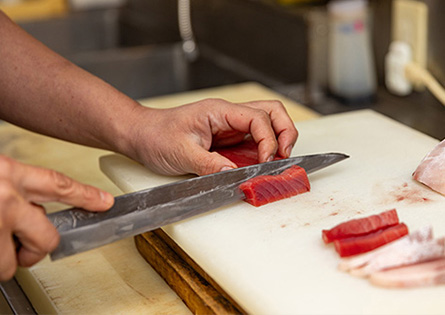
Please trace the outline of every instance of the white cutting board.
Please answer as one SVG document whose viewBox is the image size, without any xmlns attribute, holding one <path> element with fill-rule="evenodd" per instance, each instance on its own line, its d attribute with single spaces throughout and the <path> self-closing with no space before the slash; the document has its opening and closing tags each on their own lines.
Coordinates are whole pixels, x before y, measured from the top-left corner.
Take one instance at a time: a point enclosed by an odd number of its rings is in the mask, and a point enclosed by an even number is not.
<svg viewBox="0 0 445 315">
<path fill-rule="evenodd" d="M 412 180 L 411 175 L 423 156 L 436 145 L 438 141 L 370 110 L 366 110 L 329 116 L 296 123 L 300 136 L 292 155 L 299 155 L 334 151 L 350 154 L 350 159 L 310 175 L 312 190 L 308 193 L 257 208 L 242 202 L 178 223 L 163 228 L 209 275 L 249 313 L 258 314 L 445 314 L 445 285 L 434 287 L 414 289 L 384 289 L 373 286 L 364 279 L 359 279 L 337 270 L 339 259 L 332 246 L 325 246 L 321 239 L 321 230 L 335 225 L 347 219 L 378 213 L 395 207 L 401 219 L 412 230 L 431 224 L 437 236 L 445 236 L 445 198 Z M 128 192 L 162 184 L 183 178 L 157 176 L 138 164 L 118 155 L 110 155 L 101 158 L 101 168 L 123 191 Z"/>
</svg>

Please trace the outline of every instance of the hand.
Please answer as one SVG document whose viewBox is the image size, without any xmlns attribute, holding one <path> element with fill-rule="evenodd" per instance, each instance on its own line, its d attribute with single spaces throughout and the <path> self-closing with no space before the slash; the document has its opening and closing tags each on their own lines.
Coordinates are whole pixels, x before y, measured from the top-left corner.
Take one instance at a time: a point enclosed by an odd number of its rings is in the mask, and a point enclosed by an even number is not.
<svg viewBox="0 0 445 315">
<path fill-rule="evenodd" d="M 55 171 L 26 165 L 0 155 L 0 281 L 7 280 L 12 277 L 18 265 L 26 267 L 30 266 L 44 258 L 46 254 L 55 249 L 59 242 L 59 236 L 55 228 L 46 217 L 43 207 L 37 204 L 41 202 L 57 201 L 94 211 L 103 211 L 111 207 L 114 201 L 113 196 L 96 188 L 81 184 Z M 15 235 L 22 245 L 17 254 L 13 241 L 12 235 Z"/>
<path fill-rule="evenodd" d="M 133 139 L 133 152 L 126 154 L 139 161 L 158 173 L 171 175 L 189 173 L 203 175 L 237 167 L 234 163 L 215 152 L 207 151 L 213 146 L 234 144 L 242 141 L 245 135 L 250 133 L 258 145 L 259 161 L 263 162 L 270 161 L 277 152 L 284 157 L 289 157 L 292 148 L 296 141 L 298 133 L 283 105 L 277 101 L 258 101 L 240 104 L 235 104 L 219 99 L 207 99 L 202 101 L 170 109 L 159 110 L 141 107 L 134 122 L 133 129 L 137 133 L 132 135 Z"/>
</svg>

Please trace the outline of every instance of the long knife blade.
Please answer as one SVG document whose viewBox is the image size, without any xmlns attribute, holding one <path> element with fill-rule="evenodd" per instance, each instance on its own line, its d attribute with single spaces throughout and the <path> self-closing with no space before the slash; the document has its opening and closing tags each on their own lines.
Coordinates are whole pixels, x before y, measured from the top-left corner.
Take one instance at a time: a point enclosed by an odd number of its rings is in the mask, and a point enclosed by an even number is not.
<svg viewBox="0 0 445 315">
<path fill-rule="evenodd" d="M 48 218 L 57 229 L 60 235 L 60 242 L 58 246 L 50 255 L 52 260 L 58 259 L 105 245 L 121 239 L 139 234 L 204 213 L 210 210 L 244 199 L 244 194 L 237 188 L 242 182 L 260 175 L 276 175 L 293 165 L 298 165 L 304 168 L 308 174 L 348 158 L 346 154 L 336 153 L 327 153 L 294 157 L 235 169 L 213 174 L 189 179 L 139 191 L 116 197 L 115 203 L 111 209 L 105 212 L 91 212 L 78 208 L 72 208 L 49 214 Z"/>
</svg>

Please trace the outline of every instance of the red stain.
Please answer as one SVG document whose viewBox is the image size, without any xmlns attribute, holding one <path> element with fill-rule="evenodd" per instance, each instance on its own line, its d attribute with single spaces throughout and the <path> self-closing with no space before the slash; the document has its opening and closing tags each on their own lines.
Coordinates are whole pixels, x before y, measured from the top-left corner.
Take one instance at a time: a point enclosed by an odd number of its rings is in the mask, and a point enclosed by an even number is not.
<svg viewBox="0 0 445 315">
<path fill-rule="evenodd" d="M 330 212 L 330 216 L 335 216 L 339 214 L 339 211 L 335 211 L 331 213 Z"/>
<path fill-rule="evenodd" d="M 422 190 L 421 190 L 416 187 L 411 187 L 405 182 L 399 187 L 394 187 L 394 188 L 390 193 L 390 197 L 396 202 L 404 202 L 412 204 L 417 203 L 423 203 L 432 201 L 434 201 L 430 199 L 423 196 L 423 194 Z"/>
</svg>

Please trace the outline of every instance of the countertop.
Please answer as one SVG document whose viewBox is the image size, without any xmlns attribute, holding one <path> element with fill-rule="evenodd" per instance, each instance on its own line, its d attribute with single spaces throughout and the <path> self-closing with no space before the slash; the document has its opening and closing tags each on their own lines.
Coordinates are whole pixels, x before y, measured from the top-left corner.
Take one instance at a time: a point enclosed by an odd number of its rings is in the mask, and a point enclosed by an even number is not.
<svg viewBox="0 0 445 315">
<path fill-rule="evenodd" d="M 165 313 L 186 314 L 191 313 L 179 298 L 150 266 L 141 258 L 136 249 L 132 237 L 103 247 L 54 262 L 47 258 L 31 268 L 22 268 L 17 271 L 16 278 L 38 313 L 148 313 L 161 314 Z M 98 158 L 110 152 L 88 148 L 32 133 L 3 122 L 0 126 L 0 152 L 23 162 L 50 168 L 60 171 L 80 181 L 94 185 L 117 195 L 122 193 L 98 168 Z M 244 83 L 242 84 L 201 90 L 139 101 L 144 105 L 165 108 L 188 103 L 209 97 L 218 97 L 237 102 L 259 99 L 278 99 L 282 101 L 294 121 L 317 118 L 319 114 L 295 102 L 256 83 Z M 66 207 L 56 203 L 45 204 L 48 212 L 56 211 Z"/>
</svg>

